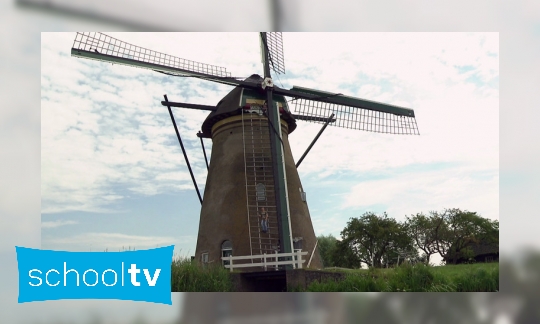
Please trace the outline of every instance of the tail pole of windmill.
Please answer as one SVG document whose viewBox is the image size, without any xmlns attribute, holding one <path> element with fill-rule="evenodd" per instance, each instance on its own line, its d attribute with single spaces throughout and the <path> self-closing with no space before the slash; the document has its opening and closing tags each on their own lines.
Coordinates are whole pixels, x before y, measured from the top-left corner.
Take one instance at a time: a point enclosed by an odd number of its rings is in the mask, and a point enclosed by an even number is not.
<svg viewBox="0 0 540 324">
<path fill-rule="evenodd" d="M 413 109 L 297 86 L 287 89 L 275 86 L 271 74 L 285 74 L 282 34 L 278 33 L 260 33 L 261 53 L 264 73 L 262 77 L 256 74 L 242 80 L 232 77 L 226 68 L 184 59 L 127 43 L 101 33 L 77 33 L 71 52 L 72 56 L 151 70 L 170 76 L 188 76 L 232 86 L 232 90 L 215 106 L 169 101 L 166 94 L 161 104 L 168 108 L 170 117 L 196 191 L 201 201 L 201 212 L 195 257 L 202 265 L 218 261 L 228 268 L 245 272 L 300 268 L 323 268 L 304 191 L 297 170 L 327 126 L 391 134 L 419 135 Z M 208 172 L 204 194 L 200 194 L 171 108 L 197 109 L 209 112 L 198 133 Z M 324 125 L 296 164 L 293 158 L 288 137 L 297 127 L 297 120 Z M 203 139 L 212 140 L 212 151 L 208 162 Z M 288 102 L 293 102 L 294 112 L 289 106 Z"/>
</svg>

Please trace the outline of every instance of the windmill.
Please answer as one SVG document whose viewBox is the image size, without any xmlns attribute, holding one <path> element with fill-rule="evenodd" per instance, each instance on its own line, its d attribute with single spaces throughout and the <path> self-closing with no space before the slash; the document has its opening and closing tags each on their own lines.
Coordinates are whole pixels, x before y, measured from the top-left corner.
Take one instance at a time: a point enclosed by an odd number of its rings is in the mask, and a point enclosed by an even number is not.
<svg viewBox="0 0 540 324">
<path fill-rule="evenodd" d="M 71 52 L 73 56 L 148 69 L 173 76 L 187 76 L 233 86 L 233 90 L 214 106 L 169 101 L 166 94 L 161 104 L 167 107 L 193 182 L 202 206 L 195 258 L 203 263 L 222 260 L 227 266 L 226 256 L 259 256 L 265 254 L 287 255 L 279 258 L 289 268 L 295 264 L 289 254 L 296 250 L 307 251 L 307 267 L 320 268 L 322 264 L 317 248 L 317 243 L 303 188 L 297 170 L 300 164 L 315 142 L 328 125 L 357 130 L 396 134 L 419 134 L 413 109 L 297 86 L 287 89 L 276 86 L 272 81 L 271 70 L 278 74 L 285 73 L 282 38 L 280 33 L 260 33 L 261 52 L 264 71 L 263 77 L 255 74 L 245 79 L 233 78 L 225 68 L 183 59 L 130 44 L 101 33 L 77 33 Z M 210 112 L 197 134 L 203 147 L 208 173 L 204 196 L 200 194 L 170 107 L 205 110 Z M 298 162 L 294 163 L 288 137 L 296 128 L 298 120 L 323 124 L 322 128 Z M 212 138 L 213 145 L 210 163 L 206 160 L 203 138 Z M 254 258 L 238 263 L 250 264 Z M 289 107 L 291 101 L 294 105 L 294 114 Z"/>
</svg>

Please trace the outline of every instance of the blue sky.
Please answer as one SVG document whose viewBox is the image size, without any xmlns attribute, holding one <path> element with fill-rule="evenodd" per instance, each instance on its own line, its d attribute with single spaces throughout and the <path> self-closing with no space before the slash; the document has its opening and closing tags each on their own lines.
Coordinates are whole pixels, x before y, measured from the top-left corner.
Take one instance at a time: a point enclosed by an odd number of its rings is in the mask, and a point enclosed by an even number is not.
<svg viewBox="0 0 540 324">
<path fill-rule="evenodd" d="M 286 88 L 297 85 L 409 107 L 415 110 L 421 136 L 405 136 L 372 133 L 329 127 L 299 168 L 316 234 L 339 234 L 350 218 L 359 216 L 366 211 L 385 212 L 399 220 L 413 213 L 454 208 L 471 209 L 490 219 L 499 219 L 499 52 L 498 33 L 284 33 L 285 73 L 274 79 L 275 83 Z M 42 248 L 70 250 L 118 250 L 126 247 L 143 248 L 175 244 L 179 254 L 192 255 L 195 249 L 200 206 L 166 109 L 160 103 L 165 93 L 173 101 L 215 105 L 232 87 L 189 78 L 170 77 L 147 70 L 71 57 L 69 53 L 75 33 L 43 33 L 41 49 L 41 178 Z M 234 77 L 262 73 L 257 33 L 219 34 L 191 34 L 109 33 L 114 37 L 130 43 L 180 57 L 225 67 Z M 175 114 L 199 187 L 204 190 L 206 168 L 198 139 L 195 135 L 207 113 L 177 108 Z M 298 129 L 289 136 L 294 157 L 298 159 L 320 128 L 318 124 L 299 122 Z M 206 149 L 211 151 L 211 141 L 205 140 Z"/>
</svg>

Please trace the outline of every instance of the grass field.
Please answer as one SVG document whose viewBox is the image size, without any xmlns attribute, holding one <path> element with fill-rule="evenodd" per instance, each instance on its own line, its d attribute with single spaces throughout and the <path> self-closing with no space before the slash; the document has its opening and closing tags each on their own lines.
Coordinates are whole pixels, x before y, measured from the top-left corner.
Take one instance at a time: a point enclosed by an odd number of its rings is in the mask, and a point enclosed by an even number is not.
<svg viewBox="0 0 540 324">
<path fill-rule="evenodd" d="M 499 263 L 479 263 L 467 265 L 453 265 L 433 267 L 420 264 L 414 265 L 402 265 L 397 268 L 383 269 L 335 270 L 346 272 L 346 279 L 337 282 L 332 280 L 322 282 L 315 282 L 309 285 L 306 291 L 376 292 L 441 292 L 445 291 L 460 292 L 472 292 L 476 291 L 487 292 L 495 292 L 499 290 Z"/>
<path fill-rule="evenodd" d="M 312 282 L 305 291 L 322 292 L 495 292 L 499 290 L 499 263 L 478 263 L 476 264 L 452 265 L 434 267 L 421 264 L 411 265 L 404 264 L 396 268 L 382 269 L 339 269 L 333 270 L 325 269 L 325 271 L 338 271 L 347 273 L 345 279 L 338 281 L 330 280 L 322 282 Z M 229 271 L 218 264 L 202 267 L 196 263 L 184 258 L 175 258 L 172 264 L 171 281 L 171 291 L 176 292 L 225 292 L 234 291 Z M 289 291 L 304 291 L 296 287 L 289 287 Z"/>
</svg>

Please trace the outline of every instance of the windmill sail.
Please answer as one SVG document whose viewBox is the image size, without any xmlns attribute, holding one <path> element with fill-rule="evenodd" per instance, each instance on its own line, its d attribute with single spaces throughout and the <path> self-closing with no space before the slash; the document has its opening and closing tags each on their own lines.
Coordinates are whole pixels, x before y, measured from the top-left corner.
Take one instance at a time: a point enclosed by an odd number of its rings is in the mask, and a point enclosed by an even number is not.
<svg viewBox="0 0 540 324">
<path fill-rule="evenodd" d="M 87 58 L 108 62 L 138 67 L 157 71 L 175 75 L 188 76 L 198 76 L 215 80 L 219 82 L 236 85 L 236 82 L 226 82 L 232 76 L 225 68 L 184 59 L 144 48 L 124 42 L 99 32 L 87 32 L 81 33 L 77 32 L 71 52 L 72 56 Z"/>
<path fill-rule="evenodd" d="M 261 36 L 266 35 L 266 44 L 268 52 L 269 58 L 269 63 L 272 69 L 276 73 L 281 74 L 285 74 L 285 69 L 283 49 L 283 45 L 282 36 L 281 32 L 268 32 L 266 33 L 261 33 Z M 262 46 L 264 46 L 264 38 L 262 38 Z"/>
<path fill-rule="evenodd" d="M 295 98 L 294 102 L 294 113 L 313 118 L 302 118 L 307 121 L 324 124 L 329 116 L 334 112 L 336 120 L 329 125 L 345 128 L 375 132 L 395 134 L 403 134 L 420 135 L 415 118 L 414 110 L 410 109 L 363 99 L 357 98 L 311 89 L 294 86 L 291 90 L 287 90 L 279 88 L 275 89 L 275 93 Z"/>
</svg>

